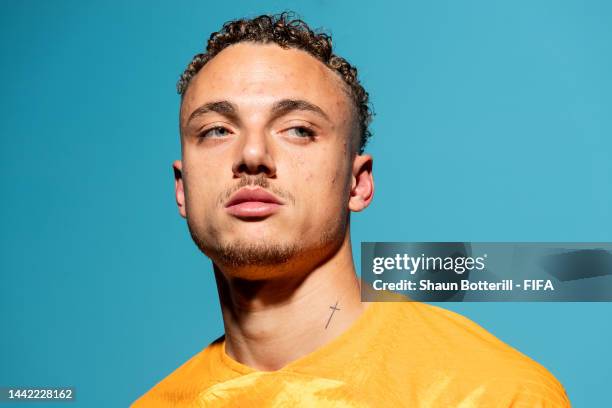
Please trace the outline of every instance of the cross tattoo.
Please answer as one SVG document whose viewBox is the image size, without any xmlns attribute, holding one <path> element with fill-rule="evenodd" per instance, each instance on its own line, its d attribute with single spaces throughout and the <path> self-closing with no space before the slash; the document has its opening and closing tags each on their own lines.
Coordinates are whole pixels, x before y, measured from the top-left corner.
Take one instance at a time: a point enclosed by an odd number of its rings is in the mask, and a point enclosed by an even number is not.
<svg viewBox="0 0 612 408">
<path fill-rule="evenodd" d="M 338 302 L 338 300 L 334 306 L 330 306 L 330 310 L 331 308 L 332 310 L 331 314 L 325 326 L 325 328 L 326 330 L 330 322 L 332 317 L 336 310 L 342 310 L 338 308 L 337 309 Z"/>
</svg>

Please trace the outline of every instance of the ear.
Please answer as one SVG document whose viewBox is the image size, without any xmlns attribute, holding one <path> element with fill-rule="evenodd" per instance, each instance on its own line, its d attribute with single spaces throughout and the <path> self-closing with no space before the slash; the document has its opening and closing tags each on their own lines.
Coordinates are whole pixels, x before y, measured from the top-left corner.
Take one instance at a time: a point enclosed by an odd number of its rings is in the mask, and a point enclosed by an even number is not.
<svg viewBox="0 0 612 408">
<path fill-rule="evenodd" d="M 183 218 L 186 218 L 185 197 L 183 180 L 182 163 L 179 159 L 173 162 L 172 168 L 173 167 L 175 182 L 175 194 L 176 202 L 178 207 L 179 213 Z"/>
<path fill-rule="evenodd" d="M 352 181 L 348 206 L 351 211 L 358 212 L 366 208 L 372 200 L 374 192 L 374 183 L 372 171 L 373 165 L 373 160 L 371 156 L 366 154 L 367 155 L 356 155 L 356 156 L 353 162 L 352 175 Z"/>
</svg>

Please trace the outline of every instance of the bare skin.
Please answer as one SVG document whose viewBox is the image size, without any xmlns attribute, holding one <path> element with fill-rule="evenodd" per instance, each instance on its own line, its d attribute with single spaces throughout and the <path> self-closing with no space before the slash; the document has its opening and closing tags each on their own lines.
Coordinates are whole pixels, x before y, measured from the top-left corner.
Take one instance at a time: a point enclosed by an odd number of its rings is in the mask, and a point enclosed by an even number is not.
<svg viewBox="0 0 612 408">
<path fill-rule="evenodd" d="M 374 190 L 371 156 L 358 154 L 358 139 L 354 107 L 341 78 L 319 61 L 303 51 L 271 45 L 241 43 L 229 47 L 216 56 L 194 77 L 184 97 L 180 112 L 182 160 L 174 162 L 176 199 L 180 215 L 186 218 L 195 243 L 213 260 L 226 334 L 226 353 L 237 361 L 259 370 L 276 370 L 312 352 L 342 334 L 363 312 L 367 304 L 360 303 L 360 290 L 352 256 L 350 240 L 350 211 L 363 211 L 371 202 Z M 257 188 L 271 194 L 278 200 L 270 208 L 255 205 L 241 210 L 231 206 L 231 199 L 237 191 L 254 192 Z M 249 254 L 247 261 L 236 255 Z"/>
</svg>

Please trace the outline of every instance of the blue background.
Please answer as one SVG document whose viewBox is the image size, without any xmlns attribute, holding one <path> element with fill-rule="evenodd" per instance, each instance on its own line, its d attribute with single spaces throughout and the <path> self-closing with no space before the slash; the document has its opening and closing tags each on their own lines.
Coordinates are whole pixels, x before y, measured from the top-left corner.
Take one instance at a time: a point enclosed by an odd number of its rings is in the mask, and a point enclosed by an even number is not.
<svg viewBox="0 0 612 408">
<path fill-rule="evenodd" d="M 377 113 L 369 152 L 375 156 L 376 195 L 372 207 L 353 218 L 353 244 L 356 251 L 362 241 L 612 241 L 612 52 L 612 6 L 606 1 L 528 1 L 499 2 L 481 1 L 388 2 L 357 6 L 352 1 L 280 2 L 108 2 L 2 2 L 0 13 L 1 183 L 0 386 L 76 386 L 79 407 L 126 406 L 223 332 L 209 261 L 198 252 L 175 208 L 171 162 L 180 156 L 175 82 L 192 55 L 200 51 L 209 34 L 229 19 L 292 8 L 311 24 L 331 31 L 338 52 L 358 66 Z M 575 407 L 612 406 L 612 324 L 612 304 L 479 304 L 444 305 L 464 314 L 547 367 L 564 384 Z"/>
</svg>

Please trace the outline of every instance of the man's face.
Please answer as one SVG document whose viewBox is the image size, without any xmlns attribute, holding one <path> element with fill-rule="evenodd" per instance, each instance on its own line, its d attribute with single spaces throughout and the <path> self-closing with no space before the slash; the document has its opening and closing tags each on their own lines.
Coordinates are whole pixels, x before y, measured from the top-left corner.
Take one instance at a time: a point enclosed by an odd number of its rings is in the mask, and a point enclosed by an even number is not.
<svg viewBox="0 0 612 408">
<path fill-rule="evenodd" d="M 356 155 L 358 138 L 352 102 L 340 77 L 315 58 L 303 51 L 271 45 L 240 43 L 227 48 L 208 62 L 192 80 L 184 96 L 180 114 L 182 141 L 182 162 L 175 162 L 177 201 L 181 215 L 187 218 L 190 231 L 199 248 L 219 265 L 244 271 L 246 266 L 263 267 L 270 265 L 298 261 L 305 265 L 330 253 L 341 244 L 347 231 L 349 209 L 361 210 L 351 197 L 359 180 L 358 169 L 372 160 L 368 157 Z M 248 275 L 242 278 L 262 278 Z"/>
</svg>

